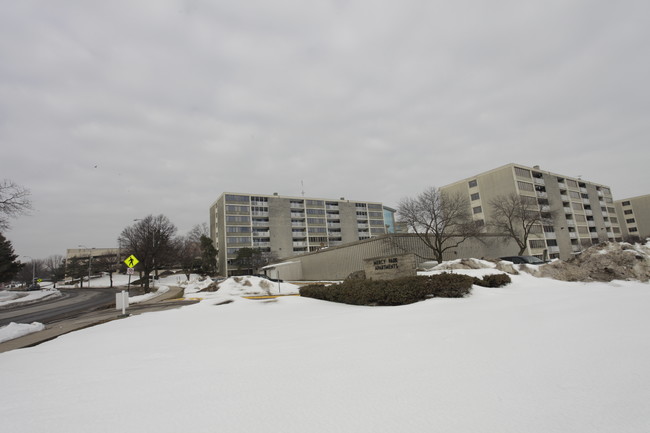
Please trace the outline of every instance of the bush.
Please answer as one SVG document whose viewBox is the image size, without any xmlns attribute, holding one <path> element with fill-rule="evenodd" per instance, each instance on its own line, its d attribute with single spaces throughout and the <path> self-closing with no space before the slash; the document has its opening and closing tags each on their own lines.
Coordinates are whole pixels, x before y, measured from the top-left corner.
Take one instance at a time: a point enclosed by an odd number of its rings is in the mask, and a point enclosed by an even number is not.
<svg viewBox="0 0 650 433">
<path fill-rule="evenodd" d="M 482 279 L 476 278 L 474 280 L 474 284 L 485 287 L 492 288 L 502 287 L 512 282 L 510 278 L 507 274 L 493 274 L 491 275 L 485 275 Z"/>
<path fill-rule="evenodd" d="M 342 303 L 357 305 L 384 305 L 384 306 L 409 304 L 433 297 L 453 297 L 458 298 L 463 297 L 470 293 L 475 278 L 463 275 L 443 273 L 438 275 L 406 277 L 392 280 L 347 280 L 342 283 L 328 286 L 316 285 L 303 286 L 300 290 L 301 296 Z"/>
</svg>

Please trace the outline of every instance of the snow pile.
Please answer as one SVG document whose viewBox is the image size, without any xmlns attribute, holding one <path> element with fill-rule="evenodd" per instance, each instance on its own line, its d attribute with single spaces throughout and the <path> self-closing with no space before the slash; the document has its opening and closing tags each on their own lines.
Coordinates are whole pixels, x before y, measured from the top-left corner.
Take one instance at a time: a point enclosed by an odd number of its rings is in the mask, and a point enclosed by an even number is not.
<svg viewBox="0 0 650 433">
<path fill-rule="evenodd" d="M 129 297 L 129 303 L 141 303 L 147 301 L 156 297 L 169 291 L 169 286 L 159 286 L 155 292 L 148 293 L 146 294 Z"/>
<path fill-rule="evenodd" d="M 481 277 L 490 274 L 509 273 L 507 274 L 518 275 L 519 273 L 515 265 L 509 262 L 503 261 L 495 262 L 471 258 L 463 258 L 444 262 L 434 267 L 430 271 L 424 272 L 419 272 L 420 275 L 429 275 L 444 272 L 460 273 L 478 277 Z"/>
<path fill-rule="evenodd" d="M 619 243 L 598 243 L 567 261 L 556 261 L 540 267 L 534 275 L 542 277 L 547 277 L 565 281 L 594 281 L 637 280 L 647 282 L 650 278 L 650 244 L 643 245 L 639 244 Z"/>
<path fill-rule="evenodd" d="M 225 299 L 234 300 L 243 296 L 267 296 L 276 295 L 299 294 L 299 286 L 289 283 L 282 282 L 280 283 L 271 281 L 263 278 L 251 276 L 235 276 L 218 283 L 218 288 L 216 294 L 219 299 Z"/>
<path fill-rule="evenodd" d="M 32 333 L 44 330 L 45 326 L 43 324 L 36 322 L 29 324 L 22 324 L 11 322 L 10 324 L 2 327 L 0 327 L 0 343 L 7 341 Z"/>
<path fill-rule="evenodd" d="M 55 289 L 45 289 L 47 290 L 28 291 L 30 292 L 18 291 L 0 291 L 0 310 L 4 307 L 16 307 L 16 306 L 45 300 L 60 297 L 62 296 L 61 292 Z"/>
</svg>

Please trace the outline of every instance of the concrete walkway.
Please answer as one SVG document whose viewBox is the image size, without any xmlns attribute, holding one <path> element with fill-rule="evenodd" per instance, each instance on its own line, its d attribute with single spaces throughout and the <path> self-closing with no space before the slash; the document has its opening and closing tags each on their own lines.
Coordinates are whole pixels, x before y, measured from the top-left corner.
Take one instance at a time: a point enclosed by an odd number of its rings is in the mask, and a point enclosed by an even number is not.
<svg viewBox="0 0 650 433">
<path fill-rule="evenodd" d="M 119 319 L 121 320 L 126 319 L 130 316 L 150 312 L 160 311 L 172 308 L 178 308 L 185 305 L 190 305 L 199 301 L 194 300 L 183 300 L 184 288 L 170 286 L 168 291 L 141 303 L 130 305 L 126 312 L 129 316 L 121 317 L 121 311 L 114 308 L 99 310 L 85 313 L 77 317 L 48 324 L 44 330 L 26 335 L 15 339 L 0 343 L 0 353 L 27 347 L 31 347 L 50 340 L 67 333 Z"/>
</svg>

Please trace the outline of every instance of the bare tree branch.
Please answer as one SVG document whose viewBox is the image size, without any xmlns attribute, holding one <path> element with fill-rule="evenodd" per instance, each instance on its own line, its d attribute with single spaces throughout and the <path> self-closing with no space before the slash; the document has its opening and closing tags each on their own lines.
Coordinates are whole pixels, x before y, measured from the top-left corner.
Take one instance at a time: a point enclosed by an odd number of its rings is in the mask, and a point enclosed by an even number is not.
<svg viewBox="0 0 650 433">
<path fill-rule="evenodd" d="M 31 194 L 29 190 L 9 180 L 5 179 L 0 184 L 0 230 L 6 230 L 9 226 L 9 219 L 28 214 L 31 209 L 31 202 L 29 198 Z"/>
<path fill-rule="evenodd" d="M 444 252 L 457 247 L 466 240 L 477 236 L 480 232 L 480 228 L 471 218 L 469 200 L 460 194 L 450 195 L 434 187 L 429 187 L 415 198 L 411 197 L 403 198 L 398 205 L 398 213 L 400 222 L 406 223 L 407 227 L 421 239 L 424 244 L 432 250 L 437 261 L 442 262 Z"/>
</svg>

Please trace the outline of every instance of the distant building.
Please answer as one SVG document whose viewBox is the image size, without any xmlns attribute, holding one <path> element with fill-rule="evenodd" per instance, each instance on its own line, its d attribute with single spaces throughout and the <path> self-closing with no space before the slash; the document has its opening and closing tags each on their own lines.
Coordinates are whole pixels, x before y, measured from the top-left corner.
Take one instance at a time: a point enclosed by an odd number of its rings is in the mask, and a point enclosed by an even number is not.
<svg viewBox="0 0 650 433">
<path fill-rule="evenodd" d="M 440 188 L 445 192 L 465 194 L 470 201 L 473 218 L 487 227 L 491 221 L 491 212 L 490 202 L 498 196 L 506 196 L 512 193 L 525 197 L 537 206 L 541 214 L 552 219 L 552 224 L 536 227 L 528 241 L 528 246 L 525 254 L 544 258 L 548 257 L 566 259 L 592 245 L 600 242 L 621 240 L 623 236 L 617 215 L 610 187 L 582 179 L 541 170 L 538 166 L 530 167 L 512 163 L 465 179 Z"/>
<path fill-rule="evenodd" d="M 615 204 L 624 239 L 635 239 L 644 240 L 650 236 L 650 194 L 616 201 Z"/>
<path fill-rule="evenodd" d="M 329 199 L 241 193 L 223 193 L 210 207 L 210 225 L 211 237 L 218 251 L 218 270 L 221 275 L 229 276 L 238 273 L 232 262 L 241 248 L 255 248 L 281 258 L 314 251 L 355 241 L 367 239 L 394 231 L 395 221 L 394 216 L 395 210 L 384 206 L 378 202 L 357 201 L 343 199 Z"/>
</svg>

